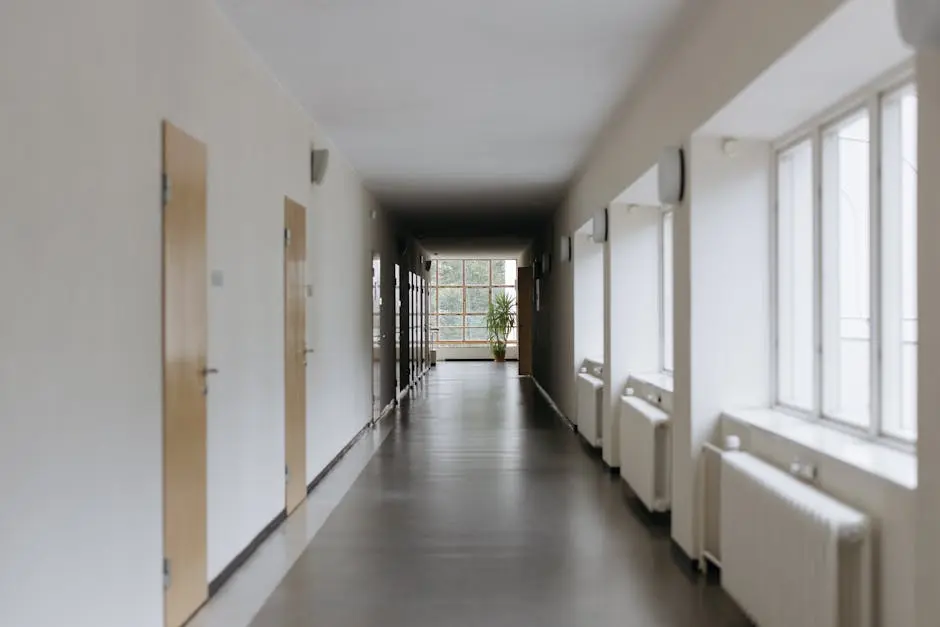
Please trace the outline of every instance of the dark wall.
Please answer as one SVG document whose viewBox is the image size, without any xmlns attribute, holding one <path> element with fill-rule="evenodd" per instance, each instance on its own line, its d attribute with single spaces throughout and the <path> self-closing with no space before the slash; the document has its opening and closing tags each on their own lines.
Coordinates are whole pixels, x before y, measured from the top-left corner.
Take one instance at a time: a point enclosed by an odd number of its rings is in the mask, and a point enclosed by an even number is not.
<svg viewBox="0 0 940 627">
<path fill-rule="evenodd" d="M 552 387 L 552 360 L 558 357 L 552 354 L 552 316 L 554 302 L 552 274 L 557 271 L 556 264 L 559 262 L 551 244 L 555 241 L 553 225 L 550 221 L 544 225 L 540 234 L 533 242 L 530 252 L 531 263 L 536 277 L 537 306 L 534 310 L 533 329 L 533 376 L 549 394 L 554 395 Z M 543 262 L 546 253 L 551 257 L 547 268 Z"/>
</svg>

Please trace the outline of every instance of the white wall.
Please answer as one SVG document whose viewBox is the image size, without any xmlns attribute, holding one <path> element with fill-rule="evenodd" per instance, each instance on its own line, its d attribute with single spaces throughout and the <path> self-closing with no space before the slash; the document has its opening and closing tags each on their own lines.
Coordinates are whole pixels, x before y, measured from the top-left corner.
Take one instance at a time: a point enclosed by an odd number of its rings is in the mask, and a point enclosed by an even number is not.
<svg viewBox="0 0 940 627">
<path fill-rule="evenodd" d="M 937 567 L 940 562 L 940 450 L 940 386 L 935 384 L 940 371 L 940 276 L 935 270 L 940 267 L 940 248 L 936 245 L 940 230 L 940 144 L 936 140 L 940 135 L 940 52 L 923 52 L 918 54 L 916 63 L 919 101 L 919 121 L 918 264 L 921 269 L 918 273 L 919 362 L 918 367 L 919 378 L 924 383 L 918 386 L 918 458 L 919 462 L 917 540 L 917 614 L 919 627 L 932 627 L 940 614 Z"/>
<path fill-rule="evenodd" d="M 575 273 L 574 286 L 575 354 L 568 376 L 573 383 L 578 368 L 584 359 L 591 359 L 603 364 L 604 338 L 604 246 L 596 243 L 584 233 L 578 233 L 572 238 L 572 265 Z"/>
<path fill-rule="evenodd" d="M 309 143 L 326 141 L 293 99 L 275 82 L 209 0 L 94 0 L 82 2 L 10 0 L 0 7 L 0 76 L 0 289 L 5 297 L 0 316 L 0 489 L 3 495 L 0 584 L 0 625 L 162 626 L 162 504 L 160 123 L 165 117 L 209 145 L 209 268 L 224 271 L 225 284 L 209 292 L 209 360 L 221 373 L 213 379 L 209 402 L 209 573 L 212 578 L 284 507 L 282 260 L 283 196 L 288 195 L 309 207 L 311 334 L 318 352 L 310 362 L 309 477 L 369 419 L 368 198 L 351 170 L 335 152 L 325 187 L 312 192 L 307 173 Z M 55 590 L 55 603 L 36 602 Z"/>
<path fill-rule="evenodd" d="M 631 374 L 654 372 L 659 371 L 660 319 L 660 279 L 659 264 L 661 208 L 657 206 L 644 206 L 615 203 L 610 206 L 609 240 L 605 247 L 605 312 L 604 325 L 608 330 L 605 339 L 604 362 L 605 401 L 604 408 L 603 458 L 610 465 L 616 467 L 620 464 L 619 412 L 620 398 Z"/>
<path fill-rule="evenodd" d="M 700 127 L 756 78 L 772 63 L 830 14 L 843 0 L 762 0 L 755 2 L 736 0 L 714 0 L 701 6 L 689 19 L 682 32 L 671 38 L 659 61 L 612 119 L 578 176 L 565 205 L 556 217 L 556 234 L 571 234 L 600 207 L 605 206 L 621 192 L 648 171 L 664 146 L 678 144 Z M 559 272 L 552 272 L 555 311 L 552 317 L 552 337 L 558 353 L 551 382 L 547 386 L 563 411 L 571 414 L 574 402 L 574 386 L 568 367 L 575 360 L 573 306 L 573 277 L 570 265 L 560 264 Z"/>
<path fill-rule="evenodd" d="M 723 153 L 719 138 L 695 137 L 689 143 L 690 188 L 686 201 L 675 210 L 674 328 L 675 332 L 674 406 L 672 417 L 673 469 L 672 537 L 691 557 L 700 554 L 697 539 L 699 458 L 702 444 L 711 437 L 723 409 L 770 405 L 770 247 L 770 180 L 771 148 L 766 142 L 740 141 L 733 158 Z"/>
<path fill-rule="evenodd" d="M 490 347 L 486 345 L 469 345 L 467 346 L 439 346 L 436 350 L 438 361 L 455 360 L 492 360 L 493 356 Z M 507 360 L 518 360 L 518 345 L 507 346 L 506 356 Z"/>
</svg>

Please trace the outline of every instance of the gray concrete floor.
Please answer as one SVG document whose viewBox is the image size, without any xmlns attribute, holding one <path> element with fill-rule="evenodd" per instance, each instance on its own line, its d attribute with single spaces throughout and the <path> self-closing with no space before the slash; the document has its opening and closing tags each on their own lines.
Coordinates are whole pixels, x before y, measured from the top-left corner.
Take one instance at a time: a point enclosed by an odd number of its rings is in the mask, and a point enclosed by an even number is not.
<svg viewBox="0 0 940 627">
<path fill-rule="evenodd" d="M 673 561 L 667 529 L 649 526 L 624 493 L 620 479 L 609 474 L 549 408 L 530 381 L 515 377 L 516 366 L 485 363 L 449 363 L 438 366 L 402 409 L 399 426 L 389 436 L 255 618 L 251 627 L 581 627 L 740 627 L 749 623 L 719 587 L 691 578 Z"/>
</svg>

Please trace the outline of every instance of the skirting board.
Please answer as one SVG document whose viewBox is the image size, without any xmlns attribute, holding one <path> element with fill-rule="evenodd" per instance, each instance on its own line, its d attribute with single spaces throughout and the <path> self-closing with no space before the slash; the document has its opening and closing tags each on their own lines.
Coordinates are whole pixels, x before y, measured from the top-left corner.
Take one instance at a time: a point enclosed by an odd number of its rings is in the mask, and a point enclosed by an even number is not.
<svg viewBox="0 0 940 627">
<path fill-rule="evenodd" d="M 372 425 L 368 422 L 350 441 L 314 478 L 307 486 L 307 494 L 309 495 L 329 474 L 342 459 L 363 436 L 372 429 Z"/>
<path fill-rule="evenodd" d="M 257 550 L 272 533 L 286 520 L 287 516 L 286 510 L 282 510 L 222 571 L 222 572 L 209 583 L 209 598 L 214 597 L 223 586 L 237 571 Z"/>
<path fill-rule="evenodd" d="M 554 411 L 564 422 L 568 427 L 574 431 L 577 431 L 577 428 L 560 409 L 548 393 L 533 376 L 529 375 L 523 375 L 532 381 Z"/>
</svg>

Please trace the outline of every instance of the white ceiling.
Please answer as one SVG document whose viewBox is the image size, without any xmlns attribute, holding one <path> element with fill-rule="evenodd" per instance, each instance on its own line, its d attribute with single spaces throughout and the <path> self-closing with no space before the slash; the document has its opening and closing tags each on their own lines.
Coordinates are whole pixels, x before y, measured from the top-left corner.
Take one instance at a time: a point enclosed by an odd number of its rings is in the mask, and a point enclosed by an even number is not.
<svg viewBox="0 0 940 627">
<path fill-rule="evenodd" d="M 635 83 L 682 10 L 693 0 L 272 0 L 218 0 L 240 30 L 281 81 L 322 124 L 380 200 L 403 205 L 476 195 L 524 200 L 556 200 L 614 107 Z"/>
<path fill-rule="evenodd" d="M 765 72 L 700 130 L 705 134 L 763 139 L 776 139 L 794 130 L 902 63 L 913 54 L 900 39 L 895 19 L 894 0 L 848 0 L 831 16 Z"/>
</svg>

